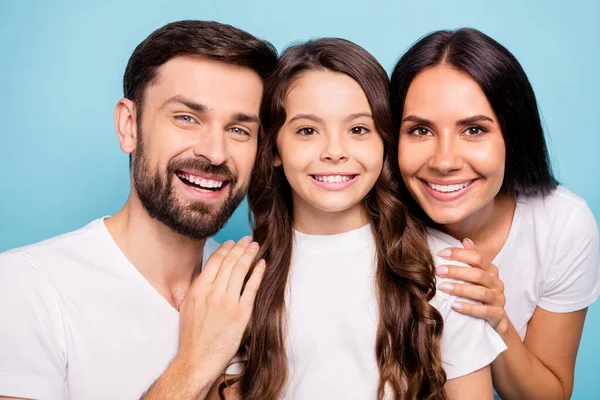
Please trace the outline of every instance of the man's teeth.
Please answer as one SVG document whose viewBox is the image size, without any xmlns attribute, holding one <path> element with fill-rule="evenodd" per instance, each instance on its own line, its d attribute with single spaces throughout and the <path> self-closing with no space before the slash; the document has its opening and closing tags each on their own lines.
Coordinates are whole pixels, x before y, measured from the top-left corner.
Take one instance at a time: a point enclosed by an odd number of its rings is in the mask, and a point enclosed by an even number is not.
<svg viewBox="0 0 600 400">
<path fill-rule="evenodd" d="M 189 182 L 194 183 L 204 188 L 209 188 L 209 189 L 222 187 L 223 183 L 223 181 L 219 181 L 215 180 L 205 179 L 195 176 L 187 174 L 178 174 L 179 177 L 184 179 L 188 181 Z"/>
<path fill-rule="evenodd" d="M 469 185 L 472 181 L 468 181 L 459 184 L 449 185 L 443 185 L 435 184 L 428 182 L 427 183 L 431 188 L 437 191 L 445 193 L 457 191 L 463 189 Z"/>
<path fill-rule="evenodd" d="M 347 175 L 332 175 L 328 176 L 316 175 L 314 177 L 317 181 L 331 183 L 336 183 L 345 182 L 350 180 L 354 177 L 353 176 Z"/>
</svg>

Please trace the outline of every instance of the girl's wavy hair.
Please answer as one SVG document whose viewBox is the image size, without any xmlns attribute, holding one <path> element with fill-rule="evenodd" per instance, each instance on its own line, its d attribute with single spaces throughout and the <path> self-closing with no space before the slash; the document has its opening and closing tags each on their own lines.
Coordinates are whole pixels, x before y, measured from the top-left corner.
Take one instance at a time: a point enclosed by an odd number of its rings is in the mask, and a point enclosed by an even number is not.
<svg viewBox="0 0 600 400">
<path fill-rule="evenodd" d="M 396 139 L 388 98 L 388 78 L 385 71 L 373 56 L 352 42 L 336 38 L 322 38 L 289 47 L 282 55 L 274 73 L 266 82 L 261 117 L 264 130 L 259 141 L 258 153 L 248 195 L 255 240 L 262 246 L 258 258 L 266 259 L 267 267 L 254 307 L 253 317 L 241 343 L 239 355 L 246 367 L 241 374 L 225 381 L 220 388 L 237 383 L 242 398 L 250 400 L 272 400 L 281 398 L 285 390 L 288 374 L 285 340 L 286 332 L 285 296 L 293 247 L 292 192 L 281 167 L 274 167 L 274 161 L 277 153 L 276 140 L 280 129 L 286 121 L 285 100 L 291 84 L 304 72 L 317 70 L 327 70 L 348 75 L 361 86 L 369 102 L 375 123 L 384 143 L 384 161 L 382 171 L 376 183 L 364 200 L 376 244 L 376 282 L 379 316 L 375 350 L 380 377 L 377 397 L 382 400 L 388 391 L 397 399 L 446 399 L 444 388 L 446 377 L 441 360 L 440 345 L 443 323 L 440 313 L 429 303 L 436 291 L 434 268 L 423 227 L 408 214 L 406 206 L 398 196 L 400 178 L 396 161 L 397 153 Z"/>
</svg>

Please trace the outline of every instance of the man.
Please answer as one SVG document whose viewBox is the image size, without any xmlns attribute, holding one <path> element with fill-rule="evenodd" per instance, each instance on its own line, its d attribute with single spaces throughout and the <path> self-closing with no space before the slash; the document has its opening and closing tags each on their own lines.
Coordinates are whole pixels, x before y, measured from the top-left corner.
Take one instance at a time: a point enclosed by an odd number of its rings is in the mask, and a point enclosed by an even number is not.
<svg viewBox="0 0 600 400">
<path fill-rule="evenodd" d="M 236 28 L 214 22 L 180 21 L 161 27 L 141 43 L 131 56 L 124 77 L 124 97 L 115 108 L 115 122 L 122 151 L 130 154 L 131 191 L 124 208 L 111 217 L 96 220 L 80 230 L 0 255 L 0 396 L 4 398 L 53 399 L 193 399 L 205 397 L 213 383 L 225 369 L 237 349 L 249 319 L 265 265 L 261 260 L 247 277 L 259 247 L 247 237 L 236 244 L 228 242 L 219 248 L 200 271 L 205 240 L 221 228 L 246 194 L 256 153 L 260 123 L 258 118 L 264 79 L 275 67 L 277 57 L 272 45 Z"/>
</svg>

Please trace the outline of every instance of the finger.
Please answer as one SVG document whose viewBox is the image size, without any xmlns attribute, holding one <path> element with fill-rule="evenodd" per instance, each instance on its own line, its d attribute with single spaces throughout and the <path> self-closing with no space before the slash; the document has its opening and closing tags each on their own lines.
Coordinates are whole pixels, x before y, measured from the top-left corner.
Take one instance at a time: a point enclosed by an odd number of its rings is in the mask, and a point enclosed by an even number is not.
<svg viewBox="0 0 600 400">
<path fill-rule="evenodd" d="M 438 286 L 441 291 L 466 299 L 474 300 L 483 303 L 484 305 L 503 306 L 497 300 L 496 292 L 482 286 L 466 284 L 444 282 Z"/>
<path fill-rule="evenodd" d="M 248 310 L 252 310 L 256 296 L 263 278 L 266 267 L 266 262 L 262 259 L 258 261 L 251 275 L 246 284 L 240 300 L 241 304 Z"/>
<path fill-rule="evenodd" d="M 208 259 L 200 274 L 196 280 L 197 285 L 202 285 L 211 284 L 214 280 L 218 272 L 223 260 L 227 255 L 236 242 L 229 240 L 221 245 Z"/>
<path fill-rule="evenodd" d="M 501 320 L 504 314 L 504 310 L 502 308 L 477 304 L 471 304 L 457 301 L 452 304 L 452 308 L 456 311 L 464 314 L 487 320 L 492 327 L 496 328 Z"/>
<path fill-rule="evenodd" d="M 475 250 L 479 251 L 479 249 L 471 239 L 467 238 L 465 238 L 464 240 L 463 238 L 462 244 L 465 249 Z"/>
<path fill-rule="evenodd" d="M 238 300 L 241 294 L 243 284 L 250 268 L 253 263 L 259 248 L 258 242 L 252 242 L 233 267 L 227 287 L 227 294 Z"/>
<path fill-rule="evenodd" d="M 247 236 L 238 241 L 223 260 L 216 277 L 214 281 L 215 288 L 223 293 L 225 293 L 227 286 L 233 267 L 252 242 L 251 238 Z"/>
<path fill-rule="evenodd" d="M 455 279 L 474 284 L 483 286 L 490 289 L 494 289 L 496 287 L 495 282 L 498 278 L 494 277 L 484 270 L 477 268 L 468 267 L 452 265 L 441 265 L 436 268 L 436 275 L 443 277 Z"/>
<path fill-rule="evenodd" d="M 483 258 L 481 254 L 478 250 L 461 248 L 446 248 L 437 253 L 438 255 L 448 260 L 452 260 L 462 262 L 479 268 L 483 268 L 481 264 L 483 263 Z"/>
</svg>

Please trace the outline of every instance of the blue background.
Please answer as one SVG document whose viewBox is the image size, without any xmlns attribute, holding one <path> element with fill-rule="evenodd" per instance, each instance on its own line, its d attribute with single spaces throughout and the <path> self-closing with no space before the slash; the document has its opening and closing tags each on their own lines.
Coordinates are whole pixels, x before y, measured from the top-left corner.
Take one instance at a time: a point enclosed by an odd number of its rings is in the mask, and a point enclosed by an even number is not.
<svg viewBox="0 0 600 400">
<path fill-rule="evenodd" d="M 114 213 L 125 203 L 129 188 L 127 156 L 120 152 L 113 124 L 113 108 L 122 95 L 122 77 L 126 63 L 136 45 L 152 31 L 166 23 L 181 19 L 209 19 L 232 24 L 270 41 L 280 50 L 291 42 L 322 36 L 340 36 L 356 42 L 374 54 L 389 72 L 403 51 L 421 36 L 433 30 L 469 26 L 480 29 L 506 46 L 520 60 L 536 91 L 558 177 L 564 185 L 585 199 L 600 221 L 600 77 L 600 1 L 401 1 L 385 2 L 369 0 L 364 2 L 309 0 L 291 2 L 273 1 L 56 1 L 0 0 L 0 251 L 38 241 L 79 227 L 100 216 Z M 600 308 L 596 303 L 589 311 L 576 369 L 574 399 L 600 399 Z M 238 238 L 248 232 L 246 206 L 239 209 L 216 239 Z"/>
</svg>

